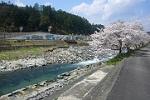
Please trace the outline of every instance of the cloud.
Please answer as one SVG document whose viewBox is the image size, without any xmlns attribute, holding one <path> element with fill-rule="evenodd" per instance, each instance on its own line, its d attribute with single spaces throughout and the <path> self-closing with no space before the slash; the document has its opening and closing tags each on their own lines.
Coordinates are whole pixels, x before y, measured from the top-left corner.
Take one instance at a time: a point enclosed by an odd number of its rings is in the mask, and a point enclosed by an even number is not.
<svg viewBox="0 0 150 100">
<path fill-rule="evenodd" d="M 45 4 L 43 5 L 48 6 L 53 4 L 50 2 L 45 2 Z"/>
<path fill-rule="evenodd" d="M 98 17 L 102 19 L 103 21 L 106 20 L 107 20 L 112 16 L 117 13 L 122 12 L 131 7 L 137 4 L 138 3 L 146 1 L 144 0 L 93 0 L 91 4 L 84 3 L 84 2 L 80 4 L 75 6 L 71 9 L 71 13 L 78 14 L 84 16 L 88 18 L 89 17 Z"/>
<path fill-rule="evenodd" d="M 21 0 L 16 0 L 15 3 L 17 6 L 24 7 L 25 6 Z"/>
</svg>

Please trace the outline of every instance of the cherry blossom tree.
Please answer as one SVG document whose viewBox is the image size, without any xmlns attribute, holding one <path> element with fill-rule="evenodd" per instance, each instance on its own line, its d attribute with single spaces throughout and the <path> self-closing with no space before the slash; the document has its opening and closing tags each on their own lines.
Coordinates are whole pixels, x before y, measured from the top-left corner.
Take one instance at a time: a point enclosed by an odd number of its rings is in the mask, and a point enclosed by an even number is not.
<svg viewBox="0 0 150 100">
<path fill-rule="evenodd" d="M 119 53 L 122 53 L 122 50 L 125 49 L 128 51 L 132 49 L 136 49 L 136 48 L 140 47 L 148 42 L 149 42 L 150 38 L 150 36 L 145 32 L 144 31 L 142 24 L 138 22 L 127 22 L 120 21 L 113 23 L 111 25 L 104 27 L 106 28 L 102 31 L 96 32 L 95 33 L 91 35 L 93 41 L 89 43 L 91 44 L 90 45 L 97 49 L 101 48 L 106 49 L 114 49 L 119 50 Z"/>
</svg>

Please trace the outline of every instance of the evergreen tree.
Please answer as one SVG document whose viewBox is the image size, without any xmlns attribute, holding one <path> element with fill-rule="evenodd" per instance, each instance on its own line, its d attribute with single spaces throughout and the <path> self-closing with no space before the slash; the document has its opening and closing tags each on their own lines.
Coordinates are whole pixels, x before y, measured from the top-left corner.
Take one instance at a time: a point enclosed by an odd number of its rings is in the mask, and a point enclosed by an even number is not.
<svg viewBox="0 0 150 100">
<path fill-rule="evenodd" d="M 49 26 L 52 26 L 52 28 L 51 32 L 57 34 L 82 34 L 86 35 L 94 33 L 95 29 L 96 31 L 98 26 L 100 28 L 104 28 L 104 26 L 102 25 L 91 25 L 88 20 L 79 16 L 71 14 L 61 10 L 56 10 L 50 6 L 41 6 L 38 4 L 36 2 L 34 6 L 19 7 L 10 3 L 1 2 L 0 5 L 0 31 L 12 32 L 17 31 L 15 32 L 19 31 L 19 27 L 23 27 L 23 31 L 43 31 L 47 32 Z"/>
</svg>

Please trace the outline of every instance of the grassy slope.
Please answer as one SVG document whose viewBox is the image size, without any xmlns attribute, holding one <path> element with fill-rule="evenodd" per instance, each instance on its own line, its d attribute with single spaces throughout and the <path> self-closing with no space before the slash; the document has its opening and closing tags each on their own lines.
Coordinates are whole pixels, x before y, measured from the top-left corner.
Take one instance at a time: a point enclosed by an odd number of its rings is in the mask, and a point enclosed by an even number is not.
<svg viewBox="0 0 150 100">
<path fill-rule="evenodd" d="M 123 60 L 124 58 L 128 58 L 129 57 L 133 54 L 136 52 L 134 51 L 140 50 L 140 49 L 145 47 L 149 45 L 150 43 L 149 41 L 147 44 L 143 45 L 143 46 L 138 48 L 134 50 L 132 50 L 127 53 L 123 53 L 119 54 L 115 57 L 106 62 L 106 64 L 111 65 L 115 65 L 119 62 Z"/>
<path fill-rule="evenodd" d="M 132 54 L 136 51 L 131 50 L 133 51 L 131 51 L 127 53 L 123 53 L 119 54 L 115 57 L 106 62 L 107 65 L 115 65 L 119 62 L 123 60 L 123 59 L 128 57 L 132 55 L 130 54 Z"/>
</svg>

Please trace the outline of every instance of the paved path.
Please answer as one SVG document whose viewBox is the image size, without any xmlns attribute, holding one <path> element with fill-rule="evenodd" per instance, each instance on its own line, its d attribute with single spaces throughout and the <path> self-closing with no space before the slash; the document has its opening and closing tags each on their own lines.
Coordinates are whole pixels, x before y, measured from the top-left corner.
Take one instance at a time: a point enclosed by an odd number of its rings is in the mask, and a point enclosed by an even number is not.
<svg viewBox="0 0 150 100">
<path fill-rule="evenodd" d="M 63 93 L 58 99 L 59 100 L 82 100 L 95 86 L 108 74 L 100 70 L 98 70 L 92 74 L 81 81 L 77 83 L 72 87 L 68 90 Z"/>
<path fill-rule="evenodd" d="M 123 67 L 117 80 L 114 86 L 107 99 L 108 100 L 150 100 L 150 45 L 146 47 L 137 52 L 136 53 L 136 54 L 129 58 L 123 65 Z"/>
</svg>

